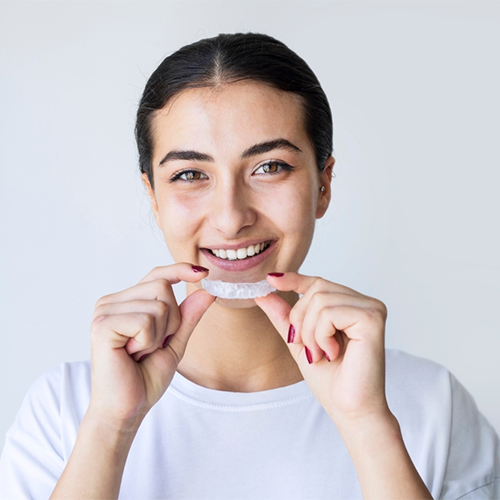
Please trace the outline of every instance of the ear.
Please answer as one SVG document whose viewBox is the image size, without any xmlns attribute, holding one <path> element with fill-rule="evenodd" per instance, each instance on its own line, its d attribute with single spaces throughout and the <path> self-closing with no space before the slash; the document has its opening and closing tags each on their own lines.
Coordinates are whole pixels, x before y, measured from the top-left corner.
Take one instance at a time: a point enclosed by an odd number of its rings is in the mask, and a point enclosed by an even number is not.
<svg viewBox="0 0 500 500">
<path fill-rule="evenodd" d="M 335 163 L 335 159 L 330 155 L 327 159 L 325 163 L 325 167 L 320 176 L 320 189 L 324 186 L 324 190 L 319 192 L 319 195 L 317 207 L 316 218 L 318 219 L 323 217 L 327 210 L 331 199 L 331 181 L 333 173 L 333 168 Z"/>
<path fill-rule="evenodd" d="M 156 198 L 155 193 L 151 185 L 148 177 L 146 173 L 143 173 L 141 177 L 147 189 L 148 193 L 151 203 L 155 218 L 157 225 L 159 226 L 158 206 Z"/>
</svg>

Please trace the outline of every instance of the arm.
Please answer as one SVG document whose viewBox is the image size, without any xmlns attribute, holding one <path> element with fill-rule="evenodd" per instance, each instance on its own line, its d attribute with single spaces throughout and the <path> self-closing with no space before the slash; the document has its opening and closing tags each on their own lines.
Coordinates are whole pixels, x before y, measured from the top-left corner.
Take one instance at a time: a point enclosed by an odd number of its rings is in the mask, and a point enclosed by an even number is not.
<svg viewBox="0 0 500 500">
<path fill-rule="evenodd" d="M 268 276 L 268 281 L 280 291 L 293 291 L 303 295 L 293 307 L 277 295 L 273 294 L 254 300 L 264 311 L 287 342 L 291 352 L 312 392 L 335 423 L 350 454 L 357 473 L 364 499 L 433 499 L 415 468 L 404 444 L 398 422 L 389 410 L 385 395 L 385 366 L 384 333 L 387 312 L 383 303 L 343 286 L 318 278 L 285 272 L 283 276 Z"/>
<path fill-rule="evenodd" d="M 86 415 L 81 424 L 78 433 L 76 443 L 67 465 L 50 498 L 51 500 L 72 498 L 76 499 L 80 498 L 107 499 L 118 498 L 123 472 L 130 447 L 136 434 L 136 429 L 118 429 L 113 425 L 95 420 L 90 415 Z"/>
<path fill-rule="evenodd" d="M 104 297 L 97 302 L 92 327 L 92 369 L 91 373 L 92 389 L 89 408 L 81 423 L 74 449 L 50 499 L 110 499 L 118 497 L 124 468 L 129 451 L 143 418 L 164 393 L 171 381 L 193 329 L 215 298 L 202 290 L 198 290 L 187 297 L 178 307 L 170 284 L 181 281 L 197 282 L 207 274 L 199 268 L 183 263 L 155 269 L 137 285 L 121 292 Z"/>
<path fill-rule="evenodd" d="M 400 500 L 405 499 L 433 499 L 414 466 L 404 444 L 398 422 L 393 415 L 388 415 L 387 420 L 379 419 L 347 424 L 339 429 L 342 437 L 348 449 L 356 469 L 364 499 Z"/>
</svg>

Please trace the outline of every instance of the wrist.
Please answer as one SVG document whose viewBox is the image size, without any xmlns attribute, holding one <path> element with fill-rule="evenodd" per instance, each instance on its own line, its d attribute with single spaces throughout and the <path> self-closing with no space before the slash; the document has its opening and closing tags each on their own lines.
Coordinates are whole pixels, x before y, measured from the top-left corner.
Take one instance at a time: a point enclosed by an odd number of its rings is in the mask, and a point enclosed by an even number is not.
<svg viewBox="0 0 500 500">
<path fill-rule="evenodd" d="M 342 420 L 338 427 L 339 431 L 349 452 L 357 473 L 363 495 L 363 498 L 382 498 L 393 499 L 410 498 L 433 499 L 414 465 L 404 443 L 399 423 L 394 415 L 388 410 L 382 414 L 365 416 L 357 419 Z"/>
<path fill-rule="evenodd" d="M 104 498 L 109 499 L 118 498 L 123 472 L 129 451 L 136 433 L 131 425 L 123 426 L 117 425 L 116 421 L 100 417 L 89 409 L 80 424 L 77 439 L 69 460 L 51 496 L 51 500 L 72 498 L 73 499 Z"/>
<path fill-rule="evenodd" d="M 394 415 L 387 408 L 387 411 L 367 415 L 345 418 L 337 418 L 335 422 L 340 434 L 349 450 L 355 452 L 362 449 L 364 453 L 371 449 L 375 450 L 380 449 L 392 444 L 402 443 L 402 435 L 399 423 Z"/>
<path fill-rule="evenodd" d="M 111 452 L 114 450 L 121 456 L 127 453 L 133 441 L 142 421 L 142 418 L 136 417 L 132 419 L 119 419 L 100 414 L 89 409 L 81 422 L 78 435 L 88 439 L 97 440 L 104 447 Z"/>
</svg>

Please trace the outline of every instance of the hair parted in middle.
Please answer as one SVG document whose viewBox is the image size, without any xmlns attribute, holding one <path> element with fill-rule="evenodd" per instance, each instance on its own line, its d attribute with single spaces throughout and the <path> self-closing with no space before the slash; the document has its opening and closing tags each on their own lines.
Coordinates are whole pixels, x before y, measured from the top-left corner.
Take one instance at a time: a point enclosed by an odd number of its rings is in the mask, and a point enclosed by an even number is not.
<svg viewBox="0 0 500 500">
<path fill-rule="evenodd" d="M 154 188 L 151 160 L 153 152 L 152 122 L 157 111 L 163 109 L 170 99 L 181 92 L 191 88 L 216 87 L 224 84 L 250 80 L 269 85 L 275 89 L 296 94 L 302 103 L 304 114 L 304 129 L 314 148 L 317 166 L 321 172 L 324 168 L 326 160 L 333 150 L 333 123 L 331 110 L 326 96 L 316 76 L 305 61 L 283 43 L 268 35 L 255 33 L 238 33 L 234 34 L 221 34 L 215 37 L 201 40 L 183 47 L 164 59 L 148 80 L 138 108 L 135 132 L 139 155 L 139 164 L 141 172 L 147 174 L 150 184 Z"/>
</svg>

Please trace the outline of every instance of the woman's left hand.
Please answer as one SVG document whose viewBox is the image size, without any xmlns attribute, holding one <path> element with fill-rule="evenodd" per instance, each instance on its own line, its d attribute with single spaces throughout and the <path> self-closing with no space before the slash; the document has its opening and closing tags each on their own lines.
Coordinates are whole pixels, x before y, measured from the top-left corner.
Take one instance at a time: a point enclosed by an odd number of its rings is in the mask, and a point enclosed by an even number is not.
<svg viewBox="0 0 500 500">
<path fill-rule="evenodd" d="M 384 335 L 387 312 L 385 305 L 379 300 L 366 296 L 344 286 L 330 282 L 324 279 L 288 272 L 281 276 L 268 276 L 267 281 L 280 291 L 294 291 L 302 296 L 292 308 L 284 299 L 273 293 L 255 300 L 256 304 L 264 311 L 278 331 L 288 343 L 291 352 L 312 392 L 336 424 L 348 424 L 362 420 L 387 419 L 391 417 L 385 395 L 385 364 Z"/>
</svg>

